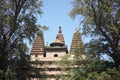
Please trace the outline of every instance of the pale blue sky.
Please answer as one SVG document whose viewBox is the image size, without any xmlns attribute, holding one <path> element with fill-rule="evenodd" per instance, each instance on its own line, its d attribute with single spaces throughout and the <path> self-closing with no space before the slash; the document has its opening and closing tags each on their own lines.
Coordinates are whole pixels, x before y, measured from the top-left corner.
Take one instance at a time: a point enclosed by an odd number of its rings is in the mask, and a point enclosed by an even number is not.
<svg viewBox="0 0 120 80">
<path fill-rule="evenodd" d="M 49 44 L 55 41 L 56 35 L 57 35 L 59 26 L 63 27 L 62 28 L 62 33 L 63 33 L 66 45 L 68 45 L 68 49 L 70 49 L 71 41 L 72 41 L 72 37 L 76 27 L 80 27 L 79 24 L 79 19 L 74 19 L 76 20 L 71 19 L 71 16 L 70 18 L 69 14 L 73 7 L 72 3 L 71 5 L 72 0 L 43 0 L 44 4 L 43 2 L 44 7 L 43 5 L 42 10 L 44 14 L 40 17 L 38 17 L 38 24 L 43 25 L 49 26 L 49 30 L 44 32 L 44 39 L 45 43 L 48 42 L 48 44 Z"/>
</svg>

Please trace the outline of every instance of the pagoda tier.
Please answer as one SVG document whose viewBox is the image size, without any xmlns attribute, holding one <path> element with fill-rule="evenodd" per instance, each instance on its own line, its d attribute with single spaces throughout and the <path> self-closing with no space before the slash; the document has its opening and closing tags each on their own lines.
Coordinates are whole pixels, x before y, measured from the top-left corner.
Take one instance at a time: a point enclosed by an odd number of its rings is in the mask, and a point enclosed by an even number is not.
<svg viewBox="0 0 120 80">
<path fill-rule="evenodd" d="M 75 49 L 76 48 L 81 46 L 82 44 L 82 40 L 81 39 L 79 30 L 76 30 L 73 35 L 72 41 L 71 45 L 70 52 L 73 52 Z"/>
<path fill-rule="evenodd" d="M 43 36 L 44 35 L 40 34 L 38 35 L 37 35 L 35 40 L 31 51 L 31 55 L 43 55 L 45 53 L 44 49 L 44 45 Z"/>
</svg>

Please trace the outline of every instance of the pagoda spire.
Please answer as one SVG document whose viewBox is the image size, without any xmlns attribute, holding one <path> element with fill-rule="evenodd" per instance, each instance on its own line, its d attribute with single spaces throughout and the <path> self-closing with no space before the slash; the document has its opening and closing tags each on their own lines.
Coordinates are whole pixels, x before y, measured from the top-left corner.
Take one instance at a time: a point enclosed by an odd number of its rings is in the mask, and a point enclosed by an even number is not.
<svg viewBox="0 0 120 80">
<path fill-rule="evenodd" d="M 56 35 L 56 40 L 55 41 L 59 40 L 61 43 L 65 44 L 64 37 L 62 33 L 62 29 L 60 25 L 58 32 L 57 37 Z"/>
<path fill-rule="evenodd" d="M 58 33 L 62 33 L 62 30 L 60 25 Z"/>
<path fill-rule="evenodd" d="M 33 55 L 34 56 L 35 54 L 36 58 L 38 56 L 43 56 L 45 54 L 44 43 L 43 37 L 43 33 L 38 33 L 40 34 L 37 34 L 32 48 L 30 55 L 32 56 Z"/>
<path fill-rule="evenodd" d="M 78 47 L 82 46 L 82 42 L 79 30 L 80 29 L 76 28 L 74 33 L 73 36 L 71 45 L 70 52 L 72 52 Z"/>
</svg>

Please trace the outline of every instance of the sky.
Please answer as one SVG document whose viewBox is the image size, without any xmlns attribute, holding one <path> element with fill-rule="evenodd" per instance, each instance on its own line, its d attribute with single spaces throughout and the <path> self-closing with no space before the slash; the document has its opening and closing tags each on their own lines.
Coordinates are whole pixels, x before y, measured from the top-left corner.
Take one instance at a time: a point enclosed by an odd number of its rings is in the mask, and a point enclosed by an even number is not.
<svg viewBox="0 0 120 80">
<path fill-rule="evenodd" d="M 70 11 L 72 10 L 73 6 L 71 3 L 73 0 L 43 0 L 43 4 L 44 6 L 42 8 L 43 13 L 41 17 L 38 17 L 37 23 L 43 26 L 44 25 L 48 26 L 49 30 L 45 31 L 44 34 L 44 40 L 45 44 L 47 43 L 49 44 L 55 41 L 56 36 L 58 32 L 59 26 L 63 27 L 62 28 L 62 32 L 64 36 L 65 43 L 68 47 L 68 51 L 70 48 L 70 47 L 72 40 L 73 34 L 76 28 L 76 27 L 80 27 L 79 22 L 80 19 L 78 18 L 77 20 L 77 17 L 74 21 L 69 15 Z"/>
<path fill-rule="evenodd" d="M 80 20 L 81 20 L 80 16 L 76 16 L 78 17 L 73 20 L 69 15 L 70 11 L 72 10 L 73 6 L 71 3 L 73 0 L 43 0 L 43 4 L 44 6 L 42 8 L 43 13 L 42 16 L 38 16 L 38 18 L 37 23 L 43 26 L 45 25 L 48 26 L 49 30 L 45 31 L 44 32 L 44 41 L 45 45 L 47 43 L 49 44 L 55 41 L 57 33 L 58 33 L 59 26 L 63 27 L 62 28 L 62 32 L 64 36 L 65 44 L 66 45 L 68 46 L 68 50 L 70 50 L 71 43 L 72 41 L 73 34 L 76 28 L 76 27 L 80 28 L 83 26 L 81 25 L 80 24 Z M 81 38 L 83 42 L 84 43 L 85 43 L 89 42 L 91 38 L 87 36 L 88 37 L 83 37 Z M 105 57 L 106 59 L 106 56 Z"/>
</svg>

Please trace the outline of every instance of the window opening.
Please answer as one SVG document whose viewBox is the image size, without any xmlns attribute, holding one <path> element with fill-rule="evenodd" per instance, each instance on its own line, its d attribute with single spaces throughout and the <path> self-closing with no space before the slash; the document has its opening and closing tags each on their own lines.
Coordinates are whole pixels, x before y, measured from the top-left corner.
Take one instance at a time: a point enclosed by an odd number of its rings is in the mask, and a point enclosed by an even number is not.
<svg viewBox="0 0 120 80">
<path fill-rule="evenodd" d="M 54 57 L 58 57 L 58 54 L 54 54 Z"/>
<path fill-rule="evenodd" d="M 38 57 L 38 55 L 35 55 L 35 57 Z"/>
</svg>

